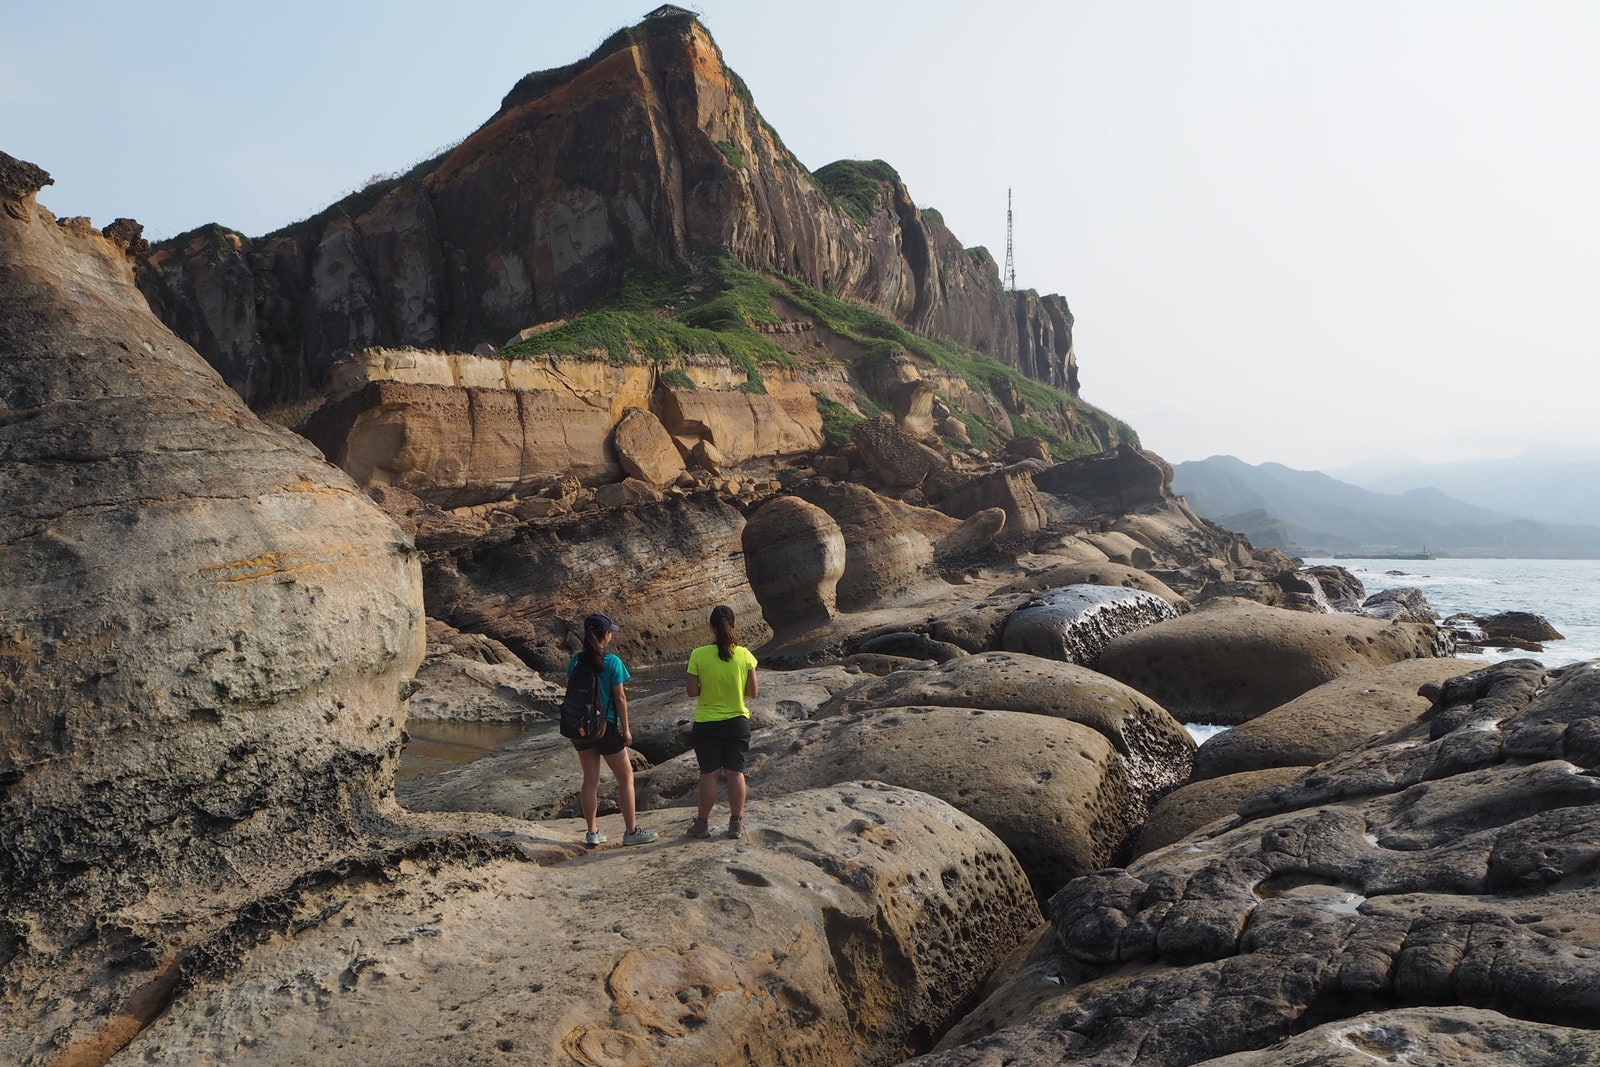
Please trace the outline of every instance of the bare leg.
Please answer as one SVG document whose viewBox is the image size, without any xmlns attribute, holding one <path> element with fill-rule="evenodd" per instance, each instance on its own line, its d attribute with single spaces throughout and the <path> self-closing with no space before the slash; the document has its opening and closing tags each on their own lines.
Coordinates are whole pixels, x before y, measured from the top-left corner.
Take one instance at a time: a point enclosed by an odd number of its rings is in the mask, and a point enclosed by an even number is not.
<svg viewBox="0 0 1600 1067">
<path fill-rule="evenodd" d="M 626 832 L 631 833 L 637 829 L 634 777 L 627 750 L 623 750 L 616 753 L 605 756 L 605 762 L 610 768 L 617 783 L 618 804 L 623 818 Z M 598 778 L 598 766 L 595 772 Z"/>
<path fill-rule="evenodd" d="M 578 753 L 583 774 L 580 797 L 582 814 L 586 822 L 588 832 L 597 832 L 598 789 L 601 765 L 601 755 L 593 749 L 580 749 Z M 630 779 L 630 799 L 631 797 L 631 777 Z"/>
<path fill-rule="evenodd" d="M 719 770 L 701 775 L 699 782 L 697 795 L 698 807 L 698 818 L 702 823 L 708 820 L 717 798 Z"/>
<path fill-rule="evenodd" d="M 747 786 L 745 773 L 729 771 L 726 773 L 727 787 L 727 796 L 730 812 L 730 819 L 736 820 L 741 818 L 747 795 Z"/>
</svg>

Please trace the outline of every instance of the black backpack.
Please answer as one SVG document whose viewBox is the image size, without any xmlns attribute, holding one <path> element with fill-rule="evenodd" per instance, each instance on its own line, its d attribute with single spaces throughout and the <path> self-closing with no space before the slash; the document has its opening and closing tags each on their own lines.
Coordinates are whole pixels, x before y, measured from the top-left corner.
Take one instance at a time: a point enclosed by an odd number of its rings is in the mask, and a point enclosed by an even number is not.
<svg viewBox="0 0 1600 1067">
<path fill-rule="evenodd" d="M 596 744 L 605 734 L 608 724 L 601 695 L 600 673 L 590 669 L 582 656 L 569 676 L 560 714 L 560 731 L 562 735 L 586 747 Z"/>
</svg>

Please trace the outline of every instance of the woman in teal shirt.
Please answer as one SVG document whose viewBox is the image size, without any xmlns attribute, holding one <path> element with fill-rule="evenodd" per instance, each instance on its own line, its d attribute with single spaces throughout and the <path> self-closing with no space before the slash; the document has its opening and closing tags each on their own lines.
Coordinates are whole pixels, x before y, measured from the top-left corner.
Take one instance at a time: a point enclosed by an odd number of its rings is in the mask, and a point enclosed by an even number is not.
<svg viewBox="0 0 1600 1067">
<path fill-rule="evenodd" d="M 726 835 L 741 838 L 747 789 L 744 770 L 751 732 L 749 711 L 744 700 L 758 696 L 755 656 L 737 642 L 734 611 L 727 605 L 717 605 L 709 616 L 715 643 L 694 648 L 688 663 L 687 694 L 697 700 L 691 739 L 699 767 L 698 814 L 686 833 L 693 837 L 710 837 L 709 819 L 717 797 L 719 778 L 725 781 L 730 817 Z"/>
<path fill-rule="evenodd" d="M 619 657 L 605 651 L 618 627 L 605 613 L 593 613 L 583 623 L 583 649 L 572 656 L 567 668 L 569 678 L 578 669 L 595 671 L 609 727 L 599 741 L 591 744 L 574 741 L 582 771 L 580 806 L 586 825 L 585 844 L 591 847 L 606 842 L 607 838 L 598 828 L 598 789 L 602 762 L 610 768 L 616 781 L 618 806 L 624 820 L 623 844 L 628 845 L 648 843 L 659 837 L 658 832 L 641 828 L 637 824 L 633 771 L 626 750 L 632 741 L 624 683 L 632 677 Z"/>
</svg>

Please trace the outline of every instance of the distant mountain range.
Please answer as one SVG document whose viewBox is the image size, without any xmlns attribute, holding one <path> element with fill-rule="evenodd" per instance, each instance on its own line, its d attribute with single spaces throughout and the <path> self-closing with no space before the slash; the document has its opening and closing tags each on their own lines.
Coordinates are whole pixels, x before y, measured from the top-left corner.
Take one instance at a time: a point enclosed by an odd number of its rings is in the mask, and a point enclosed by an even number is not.
<svg viewBox="0 0 1600 1067">
<path fill-rule="evenodd" d="M 1397 494 L 1413 488 L 1431 487 L 1463 501 L 1509 513 L 1517 517 L 1558 524 L 1600 525 L 1600 448 L 1585 449 L 1539 450 L 1511 458 L 1440 463 L 1429 463 L 1403 458 L 1378 459 L 1326 472 L 1331 476 L 1375 492 Z"/>
<path fill-rule="evenodd" d="M 1214 456 L 1206 460 L 1174 464 L 1174 487 L 1200 515 L 1247 536 L 1259 547 L 1275 547 L 1299 556 L 1412 554 L 1426 551 L 1437 555 L 1543 558 L 1600 558 L 1600 526 L 1540 521 L 1462 501 L 1430 485 L 1397 493 L 1376 492 L 1319 472 L 1297 470 L 1273 463 L 1252 466 L 1232 456 Z M 1410 479 L 1400 468 L 1367 477 Z"/>
</svg>

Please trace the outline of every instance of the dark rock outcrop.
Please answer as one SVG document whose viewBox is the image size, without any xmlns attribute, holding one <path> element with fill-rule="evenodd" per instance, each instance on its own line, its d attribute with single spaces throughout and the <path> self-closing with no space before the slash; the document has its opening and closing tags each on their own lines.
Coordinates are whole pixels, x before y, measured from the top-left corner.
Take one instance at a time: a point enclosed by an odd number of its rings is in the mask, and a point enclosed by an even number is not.
<svg viewBox="0 0 1600 1067">
<path fill-rule="evenodd" d="M 1424 623 L 1431 623 L 1439 618 L 1438 613 L 1433 609 L 1420 589 L 1413 587 L 1401 587 L 1382 590 L 1367 597 L 1362 603 L 1362 610 L 1367 614 L 1377 618 Z"/>
<path fill-rule="evenodd" d="M 1063 462 L 1036 474 L 1033 479 L 1038 488 L 1057 496 L 1079 508 L 1087 516 L 1104 514 L 1115 516 L 1165 502 L 1172 477 L 1171 468 L 1154 453 L 1144 452 L 1130 445 L 1121 445 L 1112 451 Z"/>
<path fill-rule="evenodd" d="M 632 665 L 680 660 L 705 640 L 708 606 L 724 602 L 736 609 L 742 642 L 755 647 L 769 635 L 745 572 L 740 540 L 746 522 L 736 509 L 707 493 L 603 512 L 588 512 L 492 530 L 469 542 L 431 547 L 424 573 L 425 593 L 434 616 L 460 629 L 495 637 L 538 671 L 563 671 L 579 639 L 575 626 L 591 611 L 606 610 L 622 627 L 611 647 Z"/>
<path fill-rule="evenodd" d="M 999 649 L 1084 665 L 1094 662 L 1109 643 L 1118 637 L 1179 615 L 1167 601 L 1154 593 L 1114 586 L 1090 585 L 1069 585 L 1040 593 L 1016 609 L 1007 621 L 998 639 Z"/>
<path fill-rule="evenodd" d="M 1596 1045 L 1588 1035 L 1600 1006 L 1600 961 L 1593 950 L 1593 916 L 1600 899 L 1600 744 L 1600 670 L 1588 663 L 1551 673 L 1521 660 L 1445 682 L 1434 708 L 1413 723 L 1294 780 L 1256 792 L 1242 803 L 1238 819 L 1134 862 L 1075 880 L 1049 902 L 1056 944 L 1033 958 L 1059 983 L 1052 988 L 1027 969 L 1003 984 L 918 1067 L 1011 1063 L 1035 1067 L 1087 1064 L 1174 1067 L 1193 1064 L 1352 1063 L 1327 1049 L 1331 1027 L 1368 1052 L 1359 1062 L 1410 1059 L 1407 1050 L 1441 1049 L 1414 1062 L 1471 1062 L 1492 1047 L 1500 1064 L 1585 1062 Z M 1500 1019 L 1528 1046 L 1525 1053 L 1498 1035 Z M 1372 1021 L 1400 1016 L 1404 1027 L 1384 1033 Z M 1313 1022 L 1326 1028 L 1293 1037 Z"/>
</svg>

